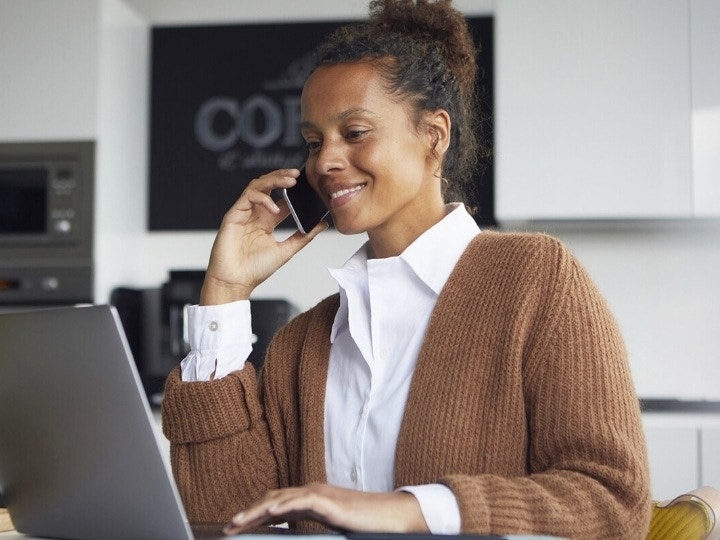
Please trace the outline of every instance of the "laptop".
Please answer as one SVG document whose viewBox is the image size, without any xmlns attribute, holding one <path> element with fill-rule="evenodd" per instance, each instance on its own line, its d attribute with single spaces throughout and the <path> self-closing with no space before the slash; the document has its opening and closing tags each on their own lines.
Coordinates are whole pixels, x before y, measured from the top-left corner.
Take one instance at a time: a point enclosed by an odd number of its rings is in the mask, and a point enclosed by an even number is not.
<svg viewBox="0 0 720 540">
<path fill-rule="evenodd" d="M 111 305 L 67 307 L 0 313 L 0 491 L 17 531 L 32 536 L 75 539 L 194 539 L 167 458 L 159 442 L 154 420 L 116 310 Z"/>
</svg>

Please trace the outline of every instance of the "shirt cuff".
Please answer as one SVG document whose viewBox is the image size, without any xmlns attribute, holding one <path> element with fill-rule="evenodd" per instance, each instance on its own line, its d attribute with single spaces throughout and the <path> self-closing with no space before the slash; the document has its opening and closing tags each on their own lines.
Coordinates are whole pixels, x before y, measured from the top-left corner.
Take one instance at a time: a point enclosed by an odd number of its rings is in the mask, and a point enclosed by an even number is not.
<svg viewBox="0 0 720 540">
<path fill-rule="evenodd" d="M 208 306 L 188 306 L 188 338 L 191 352 L 181 361 L 182 381 L 206 381 L 212 378 L 221 378 L 233 371 L 242 369 L 252 350 L 253 336 L 251 327 L 250 300 L 243 300 L 225 304 Z"/>
<path fill-rule="evenodd" d="M 446 486 L 442 484 L 429 484 L 425 485 L 400 487 L 397 491 L 404 491 L 412 493 L 419 502 L 423 516 L 429 529 L 432 534 L 459 534 L 461 529 L 461 521 L 459 509 L 454 493 Z"/>
</svg>

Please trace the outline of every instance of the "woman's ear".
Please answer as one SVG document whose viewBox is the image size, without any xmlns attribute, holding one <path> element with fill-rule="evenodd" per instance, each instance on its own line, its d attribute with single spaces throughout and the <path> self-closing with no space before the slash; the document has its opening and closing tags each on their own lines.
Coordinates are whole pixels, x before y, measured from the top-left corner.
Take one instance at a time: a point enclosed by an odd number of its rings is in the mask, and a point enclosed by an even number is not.
<svg viewBox="0 0 720 540">
<path fill-rule="evenodd" d="M 430 149 L 434 158 L 435 156 L 441 162 L 450 144 L 451 122 L 449 115 L 444 109 L 437 109 L 437 110 L 427 114 L 426 123 L 428 130 L 430 145 Z"/>
</svg>

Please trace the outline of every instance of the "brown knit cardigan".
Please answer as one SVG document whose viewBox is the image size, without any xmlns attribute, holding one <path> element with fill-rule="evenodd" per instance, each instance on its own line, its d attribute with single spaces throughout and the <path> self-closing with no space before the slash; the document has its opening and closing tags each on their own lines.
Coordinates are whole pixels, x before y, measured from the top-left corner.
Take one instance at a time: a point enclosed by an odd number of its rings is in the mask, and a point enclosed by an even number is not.
<svg viewBox="0 0 720 540">
<path fill-rule="evenodd" d="M 645 538 L 650 516 L 649 475 L 640 412 L 621 335 L 607 305 L 579 263 L 561 243 L 545 235 L 483 232 L 475 238 L 462 256 L 437 301 L 417 362 L 399 435 L 394 469 L 396 486 L 443 482 L 458 498 L 463 533 L 518 534 L 550 534 L 574 538 Z M 181 382 L 178 369 L 168 378 L 163 406 L 163 429 L 171 444 L 171 463 L 191 522 L 224 522 L 272 488 L 326 481 L 323 422 L 331 327 L 340 301 L 335 294 L 293 320 L 277 334 L 269 348 L 259 383 L 252 366 L 211 382 Z M 292 524 L 302 531 L 318 530 L 319 524 L 303 522 Z"/>
</svg>

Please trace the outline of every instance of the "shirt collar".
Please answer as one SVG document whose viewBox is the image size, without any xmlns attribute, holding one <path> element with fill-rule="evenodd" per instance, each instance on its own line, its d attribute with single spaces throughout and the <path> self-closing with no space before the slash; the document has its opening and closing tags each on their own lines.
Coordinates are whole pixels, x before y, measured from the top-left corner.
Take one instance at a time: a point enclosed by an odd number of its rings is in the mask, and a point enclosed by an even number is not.
<svg viewBox="0 0 720 540">
<path fill-rule="evenodd" d="M 455 265 L 470 242 L 480 231 L 478 225 L 466 210 L 464 205 L 459 202 L 446 205 L 447 214 L 441 221 L 426 231 L 407 248 L 400 256 L 412 269 L 420 279 L 434 291 L 436 295 L 439 295 Z"/>
<path fill-rule="evenodd" d="M 435 294 L 439 295 L 457 262 L 469 243 L 480 231 L 478 225 L 468 213 L 462 203 L 446 204 L 446 216 L 438 223 L 426 231 L 401 253 L 400 257 L 412 270 Z M 340 305 L 331 331 L 331 341 L 334 341 L 338 331 L 348 320 L 347 298 L 344 289 L 351 281 L 360 280 L 367 282 L 367 268 L 369 245 L 367 241 L 340 269 L 328 269 L 340 286 Z"/>
</svg>

